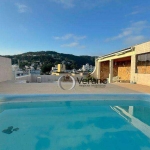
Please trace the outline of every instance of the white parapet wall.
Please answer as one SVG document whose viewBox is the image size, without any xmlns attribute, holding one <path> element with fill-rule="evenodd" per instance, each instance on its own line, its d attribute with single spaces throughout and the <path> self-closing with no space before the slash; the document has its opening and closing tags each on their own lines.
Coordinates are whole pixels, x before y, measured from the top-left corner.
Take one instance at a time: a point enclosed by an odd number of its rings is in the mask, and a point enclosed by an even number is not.
<svg viewBox="0 0 150 150">
<path fill-rule="evenodd" d="M 58 81 L 58 80 L 60 76 L 52 75 L 31 75 L 31 82 L 33 83 L 37 83 L 37 78 L 41 77 L 39 78 L 41 78 L 41 82 L 43 83 L 46 82 L 44 83 L 48 82 L 51 82 Z"/>
<path fill-rule="evenodd" d="M 3 57 L 0 57 L 0 82 L 9 81 L 7 80 L 12 80 L 12 75 L 13 77 L 12 73 L 12 70 L 11 59 Z"/>
<path fill-rule="evenodd" d="M 18 82 L 19 81 L 23 81 L 21 82 L 19 83 L 23 83 L 24 80 L 25 83 L 28 82 L 30 83 L 31 81 L 31 75 L 26 75 L 24 76 L 19 76 L 14 79 Z"/>
<path fill-rule="evenodd" d="M 16 77 L 15 81 L 16 79 L 16 82 L 21 83 L 43 83 L 54 82 L 58 81 L 58 79 L 62 76 L 66 76 L 64 75 L 58 75 L 60 76 L 52 75 L 24 75 L 26 76 L 22 76 Z M 79 76 L 81 75 L 75 75 L 71 76 L 77 81 L 77 80 L 81 80 L 81 78 L 86 78 L 86 76 L 85 75 Z M 40 82 L 38 82 L 39 80 L 40 78 Z"/>
</svg>

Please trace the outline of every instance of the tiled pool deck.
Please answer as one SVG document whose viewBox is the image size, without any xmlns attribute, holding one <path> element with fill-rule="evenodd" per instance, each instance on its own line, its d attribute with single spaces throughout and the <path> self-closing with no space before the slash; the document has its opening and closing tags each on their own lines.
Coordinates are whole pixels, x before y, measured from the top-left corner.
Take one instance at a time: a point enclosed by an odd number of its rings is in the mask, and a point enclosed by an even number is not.
<svg viewBox="0 0 150 150">
<path fill-rule="evenodd" d="M 107 84 L 105 88 L 95 87 L 89 86 L 91 87 L 82 87 L 78 85 L 77 84 L 73 90 L 63 90 L 58 87 L 57 83 L 16 83 L 12 82 L 8 81 L 10 82 L 1 82 L 0 85 L 0 94 L 64 94 L 78 94 L 76 93 L 83 94 L 81 93 L 88 94 L 86 93 L 90 94 L 94 93 L 99 94 L 104 94 L 111 93 L 109 94 L 120 93 L 150 93 L 150 86 L 141 85 L 137 84 L 121 83 L 119 83 Z M 68 86 L 67 84 L 66 88 Z"/>
</svg>

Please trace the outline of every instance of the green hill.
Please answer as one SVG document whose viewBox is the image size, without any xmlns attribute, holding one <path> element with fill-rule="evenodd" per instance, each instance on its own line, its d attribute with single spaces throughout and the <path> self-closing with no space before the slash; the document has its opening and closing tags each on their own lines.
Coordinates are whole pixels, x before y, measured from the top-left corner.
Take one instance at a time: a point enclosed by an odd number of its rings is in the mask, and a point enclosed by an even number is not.
<svg viewBox="0 0 150 150">
<path fill-rule="evenodd" d="M 77 56 L 70 54 L 58 53 L 54 51 L 40 51 L 38 52 L 29 52 L 21 54 L 16 55 L 12 55 L 2 56 L 5 57 L 11 58 L 12 62 L 12 64 L 18 64 L 18 60 L 19 60 L 19 64 L 20 68 L 24 69 L 25 66 L 29 66 L 33 63 L 37 61 L 39 61 L 41 64 L 41 68 L 44 74 L 46 71 L 50 71 L 51 67 L 52 67 L 59 63 L 65 63 L 68 70 L 69 69 L 77 69 L 81 68 L 83 64 L 89 63 L 89 64 L 94 66 L 95 64 L 95 57 L 91 56 Z M 35 67 L 36 69 L 36 66 Z"/>
</svg>

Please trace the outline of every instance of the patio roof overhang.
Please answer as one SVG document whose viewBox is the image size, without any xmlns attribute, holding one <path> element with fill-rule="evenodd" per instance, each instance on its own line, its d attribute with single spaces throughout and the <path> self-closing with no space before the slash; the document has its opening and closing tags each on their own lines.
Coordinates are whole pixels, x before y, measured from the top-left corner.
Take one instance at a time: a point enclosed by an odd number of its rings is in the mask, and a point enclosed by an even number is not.
<svg viewBox="0 0 150 150">
<path fill-rule="evenodd" d="M 115 56 L 119 56 L 125 54 L 129 52 L 134 51 L 134 48 L 132 47 L 127 48 L 116 52 L 115 52 L 102 56 L 99 57 L 95 60 L 99 61 L 97 60 L 102 60 L 107 58 Z"/>
</svg>

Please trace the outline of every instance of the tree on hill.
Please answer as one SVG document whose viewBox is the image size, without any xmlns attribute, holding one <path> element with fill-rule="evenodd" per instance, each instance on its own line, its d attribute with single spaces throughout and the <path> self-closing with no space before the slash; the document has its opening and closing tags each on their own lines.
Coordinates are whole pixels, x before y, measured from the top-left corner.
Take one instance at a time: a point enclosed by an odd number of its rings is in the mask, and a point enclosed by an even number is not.
<svg viewBox="0 0 150 150">
<path fill-rule="evenodd" d="M 53 66 L 53 64 L 49 63 L 47 64 L 43 64 L 41 68 L 41 73 L 44 74 L 49 74 L 51 70 L 51 69 Z"/>
</svg>

